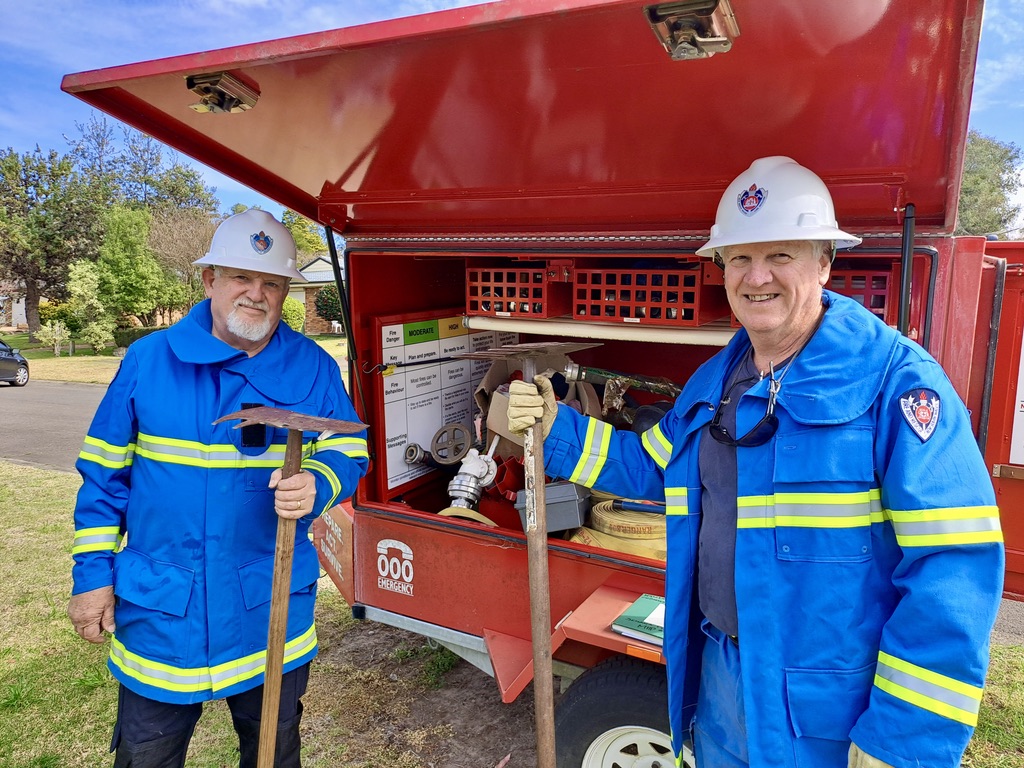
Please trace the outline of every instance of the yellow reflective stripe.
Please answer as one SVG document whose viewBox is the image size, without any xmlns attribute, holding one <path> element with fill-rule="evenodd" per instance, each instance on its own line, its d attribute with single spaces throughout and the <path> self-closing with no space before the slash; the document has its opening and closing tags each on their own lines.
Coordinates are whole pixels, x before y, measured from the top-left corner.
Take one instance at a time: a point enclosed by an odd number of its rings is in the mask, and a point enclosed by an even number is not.
<svg viewBox="0 0 1024 768">
<path fill-rule="evenodd" d="M 111 469 L 120 469 L 130 465 L 133 459 L 134 452 L 136 447 L 134 443 L 130 443 L 126 446 L 116 446 L 107 442 L 91 436 L 86 436 L 83 442 L 83 447 L 78 455 L 80 459 L 96 463 Z"/>
<path fill-rule="evenodd" d="M 641 435 L 641 442 L 648 453 L 659 467 L 664 470 L 666 468 L 672 453 L 672 446 L 660 428 L 660 424 L 656 424 Z"/>
<path fill-rule="evenodd" d="M 233 661 L 217 665 L 211 668 L 212 688 L 216 692 L 259 675 L 265 671 L 266 661 L 266 651 L 261 651 Z M 299 658 L 317 647 L 317 639 L 314 624 L 309 629 L 301 635 L 285 644 L 283 662 L 287 664 Z"/>
<path fill-rule="evenodd" d="M 334 506 L 338 497 L 341 493 L 342 489 L 341 483 L 335 472 L 327 465 L 314 459 L 304 459 L 301 465 L 302 469 L 319 473 L 325 478 L 331 487 L 332 493 L 331 497 L 323 508 L 320 514 Z"/>
<path fill-rule="evenodd" d="M 345 455 L 354 458 L 369 458 L 367 442 L 366 438 L 354 437 L 333 437 L 325 440 L 317 440 L 310 443 L 313 447 L 313 455 L 318 452 L 328 450 L 332 450 L 339 451 Z"/>
<path fill-rule="evenodd" d="M 950 546 L 985 543 L 1001 543 L 1003 540 L 997 506 L 973 506 L 956 508 L 940 508 L 925 510 L 889 510 L 888 515 L 892 522 L 897 541 L 901 547 L 927 546 Z"/>
<path fill-rule="evenodd" d="M 159 462 L 206 468 L 276 468 L 282 465 L 286 446 L 282 444 L 271 444 L 263 453 L 252 456 L 241 453 L 232 444 L 205 444 L 195 441 L 155 436 L 139 433 L 136 452 L 141 456 Z"/>
<path fill-rule="evenodd" d="M 773 495 L 745 496 L 737 498 L 737 528 L 799 527 L 832 529 L 866 527 L 873 523 L 882 523 L 883 517 L 880 500 L 880 489 L 869 489 L 868 491 L 840 493 L 777 493 Z"/>
<path fill-rule="evenodd" d="M 182 692 L 194 692 L 213 689 L 209 668 L 177 668 L 162 662 L 153 661 L 130 651 L 115 636 L 111 637 L 110 661 L 126 675 L 145 684 L 166 690 Z"/>
<path fill-rule="evenodd" d="M 737 498 L 737 528 L 771 528 L 775 527 L 774 508 L 774 499 L 770 496 L 746 496 Z"/>
<path fill-rule="evenodd" d="M 588 426 L 584 442 L 582 455 L 568 480 L 588 487 L 592 486 L 600 474 L 607 459 L 607 453 L 612 433 L 611 425 L 593 418 L 588 418 Z"/>
<path fill-rule="evenodd" d="M 666 515 L 688 515 L 688 489 L 685 487 L 665 487 L 666 509 Z"/>
<path fill-rule="evenodd" d="M 266 650 L 211 667 L 183 668 L 152 660 L 130 651 L 115 636 L 111 638 L 110 661 L 126 675 L 147 685 L 165 690 L 188 693 L 208 690 L 215 693 L 265 672 Z M 318 645 L 314 624 L 301 635 L 285 644 L 284 663 L 290 663 L 315 649 Z"/>
<path fill-rule="evenodd" d="M 879 651 L 879 662 L 874 683 L 877 687 L 898 698 L 928 711 L 971 726 L 976 725 L 983 692 L 981 688 L 932 671 Z"/>
<path fill-rule="evenodd" d="M 80 529 L 75 532 L 72 550 L 72 555 L 90 552 L 107 551 L 114 552 L 122 539 L 119 526 L 103 526 L 97 527 Z"/>
</svg>

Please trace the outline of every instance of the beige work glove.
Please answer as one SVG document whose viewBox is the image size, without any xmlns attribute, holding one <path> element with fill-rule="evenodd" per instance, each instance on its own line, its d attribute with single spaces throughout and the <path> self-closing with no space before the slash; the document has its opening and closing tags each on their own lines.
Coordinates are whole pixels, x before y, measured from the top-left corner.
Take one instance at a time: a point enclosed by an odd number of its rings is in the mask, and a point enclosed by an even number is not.
<svg viewBox="0 0 1024 768">
<path fill-rule="evenodd" d="M 513 434 L 521 435 L 539 419 L 542 425 L 542 439 L 547 437 L 557 414 L 557 406 L 552 384 L 546 376 L 539 374 L 534 378 L 534 384 L 523 381 L 512 381 L 509 390 L 509 402 L 507 411 L 508 427 Z"/>
<path fill-rule="evenodd" d="M 851 742 L 851 745 L 848 756 L 848 768 L 892 768 L 891 765 L 863 752 L 856 744 Z"/>
<path fill-rule="evenodd" d="M 104 631 L 115 633 L 114 610 L 114 595 L 113 586 L 107 586 L 71 596 L 67 612 L 76 632 L 84 639 L 92 643 L 101 643 L 105 642 Z"/>
</svg>

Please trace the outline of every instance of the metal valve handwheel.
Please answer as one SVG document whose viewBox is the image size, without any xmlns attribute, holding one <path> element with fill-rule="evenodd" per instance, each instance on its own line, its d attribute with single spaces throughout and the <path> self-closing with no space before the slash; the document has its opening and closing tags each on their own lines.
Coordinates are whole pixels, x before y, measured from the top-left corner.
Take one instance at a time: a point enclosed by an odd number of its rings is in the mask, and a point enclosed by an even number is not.
<svg viewBox="0 0 1024 768">
<path fill-rule="evenodd" d="M 431 443 L 430 452 L 436 462 L 443 465 L 451 465 L 459 463 L 469 452 L 472 442 L 470 432 L 463 424 L 455 422 L 444 426 L 435 433 Z"/>
</svg>

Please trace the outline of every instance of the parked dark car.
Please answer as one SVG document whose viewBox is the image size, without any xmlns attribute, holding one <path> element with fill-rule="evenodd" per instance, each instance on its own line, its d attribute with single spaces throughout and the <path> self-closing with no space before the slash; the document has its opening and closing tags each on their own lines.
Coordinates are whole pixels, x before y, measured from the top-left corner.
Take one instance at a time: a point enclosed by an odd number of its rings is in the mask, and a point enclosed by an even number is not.
<svg viewBox="0 0 1024 768">
<path fill-rule="evenodd" d="M 4 342 L 0 340 L 0 382 L 7 382 L 15 386 L 24 386 L 29 381 L 29 369 L 28 362 L 25 357 L 21 355 L 18 349 L 14 349 Z"/>
</svg>

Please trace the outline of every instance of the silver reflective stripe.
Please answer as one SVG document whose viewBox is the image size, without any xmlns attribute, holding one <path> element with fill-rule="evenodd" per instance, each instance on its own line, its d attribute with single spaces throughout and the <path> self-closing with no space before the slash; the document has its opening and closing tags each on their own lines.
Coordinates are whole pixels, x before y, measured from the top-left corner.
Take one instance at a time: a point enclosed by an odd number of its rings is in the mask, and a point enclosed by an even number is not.
<svg viewBox="0 0 1024 768">
<path fill-rule="evenodd" d="M 112 463 L 124 463 L 130 453 L 125 449 L 109 449 L 87 442 L 84 443 L 80 453 L 86 455 L 100 458 Z"/>
<path fill-rule="evenodd" d="M 211 687 L 211 678 L 206 670 L 176 670 L 165 664 L 157 663 L 150 663 L 132 658 L 135 654 L 131 654 L 119 643 L 111 643 L 110 654 L 113 661 L 131 676 L 151 685 L 172 690 L 203 690 Z"/>
<path fill-rule="evenodd" d="M 120 537 L 119 531 L 111 533 L 76 534 L 74 540 L 73 551 L 88 549 L 94 551 L 101 545 L 107 546 L 111 549 L 116 547 Z"/>
<path fill-rule="evenodd" d="M 261 454 L 251 456 L 243 454 L 232 446 L 226 445 L 209 446 L 196 443 L 190 444 L 179 444 L 140 434 L 137 443 L 137 449 L 139 453 L 155 460 L 160 460 L 197 465 L 217 463 L 232 465 L 252 465 L 267 461 L 280 463 L 285 445 L 273 445 Z M 175 459 L 184 461 L 175 462 Z"/>
<path fill-rule="evenodd" d="M 1001 530 L 997 518 L 971 518 L 958 520 L 937 520 L 914 522 L 899 522 L 893 521 L 892 525 L 898 536 L 908 536 L 930 534 L 942 534 L 996 531 Z"/>
<path fill-rule="evenodd" d="M 666 509 L 666 514 L 671 515 L 688 515 L 688 492 L 686 487 L 665 487 Z"/>
<path fill-rule="evenodd" d="M 586 441 L 583 447 L 583 453 L 574 471 L 569 479 L 589 487 L 595 482 L 607 458 L 607 447 L 610 440 L 612 427 L 608 424 L 593 418 L 588 418 L 588 428 Z"/>
<path fill-rule="evenodd" d="M 869 502 L 836 504 L 828 503 L 810 503 L 804 504 L 782 503 L 776 501 L 774 508 L 776 517 L 859 517 L 870 518 L 870 506 Z"/>
<path fill-rule="evenodd" d="M 265 666 L 266 654 L 262 653 L 245 661 L 225 668 L 221 666 L 218 671 L 212 674 L 212 681 L 213 689 L 217 690 L 228 687 L 242 680 L 247 679 L 262 671 Z"/>
<path fill-rule="evenodd" d="M 661 469 L 665 469 L 671 457 L 672 447 L 665 438 L 658 425 L 656 424 L 641 435 L 641 441 L 648 453 Z"/>
<path fill-rule="evenodd" d="M 367 441 L 362 438 L 332 438 L 326 441 L 319 441 L 312 444 L 315 448 L 313 455 L 320 452 L 331 451 L 339 452 L 345 455 L 353 457 L 368 457 Z"/>
<path fill-rule="evenodd" d="M 938 684 L 925 681 L 921 678 L 899 670 L 879 661 L 875 672 L 878 676 L 912 692 L 955 708 L 975 715 L 979 712 L 980 706 L 981 691 L 979 689 L 977 698 L 967 695 L 958 693 Z"/>
</svg>

